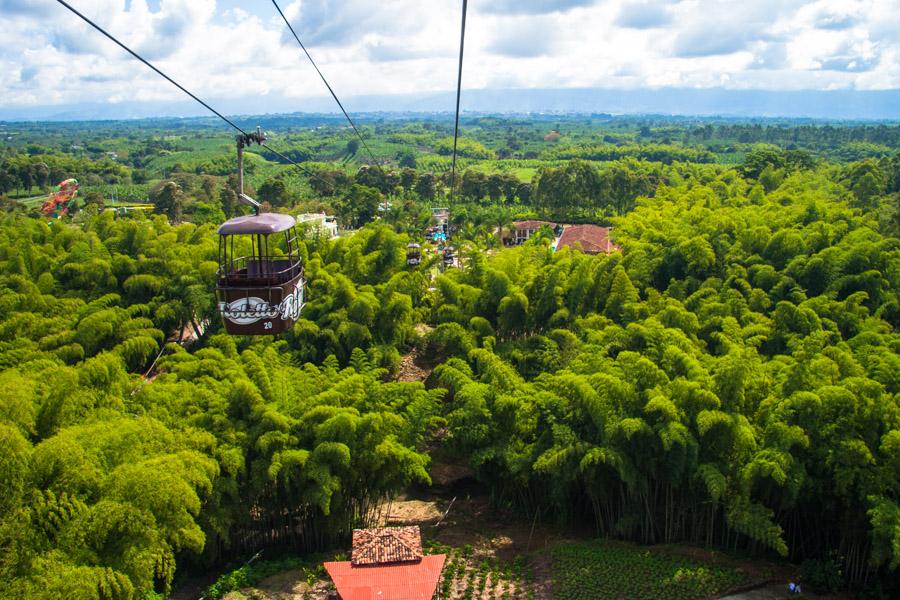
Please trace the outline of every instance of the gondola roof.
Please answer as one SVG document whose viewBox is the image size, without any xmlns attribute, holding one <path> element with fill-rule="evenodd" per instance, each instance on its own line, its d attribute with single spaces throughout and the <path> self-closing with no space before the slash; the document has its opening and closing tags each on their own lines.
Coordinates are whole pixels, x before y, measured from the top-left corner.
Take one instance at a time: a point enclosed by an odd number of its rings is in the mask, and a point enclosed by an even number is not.
<svg viewBox="0 0 900 600">
<path fill-rule="evenodd" d="M 287 230 L 297 225 L 293 216 L 277 213 L 263 213 L 258 215 L 250 215 L 237 217 L 230 219 L 221 225 L 216 232 L 220 235 L 267 235 Z"/>
</svg>

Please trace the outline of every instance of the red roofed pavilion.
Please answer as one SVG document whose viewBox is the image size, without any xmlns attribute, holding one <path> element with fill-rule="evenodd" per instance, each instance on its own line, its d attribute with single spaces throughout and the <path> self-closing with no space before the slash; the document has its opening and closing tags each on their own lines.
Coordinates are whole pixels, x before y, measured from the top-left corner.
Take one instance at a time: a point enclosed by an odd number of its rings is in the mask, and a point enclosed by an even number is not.
<svg viewBox="0 0 900 600">
<path fill-rule="evenodd" d="M 351 561 L 323 563 L 334 583 L 342 600 L 430 600 L 434 597 L 446 559 L 445 555 L 423 555 L 419 527 L 392 527 L 390 528 L 362 529 L 354 530 Z"/>
</svg>

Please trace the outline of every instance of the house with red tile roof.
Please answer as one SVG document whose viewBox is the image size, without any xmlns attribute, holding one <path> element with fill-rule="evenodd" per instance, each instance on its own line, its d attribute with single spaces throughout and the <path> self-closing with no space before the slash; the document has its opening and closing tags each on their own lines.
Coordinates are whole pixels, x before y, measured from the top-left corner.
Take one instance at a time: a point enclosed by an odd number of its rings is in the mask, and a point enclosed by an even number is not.
<svg viewBox="0 0 900 600">
<path fill-rule="evenodd" d="M 611 242 L 610 237 L 611 228 L 589 224 L 565 226 L 563 232 L 556 245 L 557 251 L 563 247 L 578 248 L 588 254 L 608 253 L 622 249 Z"/>
<path fill-rule="evenodd" d="M 351 561 L 354 566 L 359 566 L 394 563 L 415 562 L 419 561 L 423 556 L 420 529 L 415 526 L 366 529 L 354 529 L 352 539 L 352 552 Z"/>
<path fill-rule="evenodd" d="M 435 596 L 447 555 L 423 555 L 419 527 L 387 527 L 389 528 L 358 529 L 353 532 L 351 561 L 325 562 L 324 566 L 334 582 L 340 597 L 344 600 L 432 600 Z"/>
</svg>

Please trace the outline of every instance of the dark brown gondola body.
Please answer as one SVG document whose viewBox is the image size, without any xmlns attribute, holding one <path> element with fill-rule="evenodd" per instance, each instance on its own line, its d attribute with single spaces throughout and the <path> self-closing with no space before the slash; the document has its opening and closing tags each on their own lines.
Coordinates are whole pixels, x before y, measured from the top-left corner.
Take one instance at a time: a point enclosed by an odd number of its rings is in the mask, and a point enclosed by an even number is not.
<svg viewBox="0 0 900 600">
<path fill-rule="evenodd" d="M 216 289 L 218 308 L 227 333 L 234 335 L 277 335 L 290 329 L 299 317 L 303 305 L 304 289 L 303 269 L 298 250 L 294 218 L 288 215 L 265 213 L 258 215 L 237 217 L 226 222 L 219 229 L 219 266 Z M 252 236 L 251 256 L 235 256 L 234 236 Z M 282 238 L 286 255 L 275 257 L 270 250 Z M 270 236 L 277 238 L 270 247 Z"/>
</svg>

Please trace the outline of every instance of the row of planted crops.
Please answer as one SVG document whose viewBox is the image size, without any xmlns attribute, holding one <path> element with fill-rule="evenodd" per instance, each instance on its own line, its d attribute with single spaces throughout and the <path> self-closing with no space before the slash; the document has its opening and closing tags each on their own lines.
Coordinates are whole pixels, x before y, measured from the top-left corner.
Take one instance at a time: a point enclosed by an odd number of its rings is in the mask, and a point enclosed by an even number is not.
<svg viewBox="0 0 900 600">
<path fill-rule="evenodd" d="M 584 543 L 556 545 L 551 552 L 551 576 L 554 597 L 570 600 L 591 600 L 609 598 L 627 598 L 637 600 L 688 600 L 714 597 L 759 583 L 750 572 L 734 568 L 695 560 L 676 554 L 652 550 L 642 547 L 602 539 Z"/>
<path fill-rule="evenodd" d="M 447 557 L 438 588 L 440 598 L 446 600 L 532 600 L 536 598 L 537 585 L 533 570 L 524 556 L 516 556 L 513 560 L 503 561 L 493 556 L 483 556 L 476 552 L 470 544 L 460 547 L 452 547 L 434 542 L 428 543 L 429 553 L 444 553 Z"/>
</svg>

